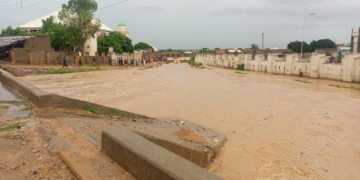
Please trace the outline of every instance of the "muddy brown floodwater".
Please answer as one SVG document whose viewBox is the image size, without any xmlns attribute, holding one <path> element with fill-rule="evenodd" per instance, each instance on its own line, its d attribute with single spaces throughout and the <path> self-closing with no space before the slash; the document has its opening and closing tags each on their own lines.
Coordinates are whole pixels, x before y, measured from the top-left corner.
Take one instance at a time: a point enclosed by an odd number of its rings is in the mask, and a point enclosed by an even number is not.
<svg viewBox="0 0 360 180">
<path fill-rule="evenodd" d="M 227 135 L 228 139 L 219 156 L 209 165 L 208 170 L 228 180 L 283 180 L 287 179 L 300 180 L 358 180 L 360 176 L 360 91 L 332 87 L 328 85 L 336 85 L 360 87 L 360 84 L 352 84 L 333 81 L 312 79 L 252 72 L 245 74 L 238 74 L 233 70 L 215 69 L 198 69 L 192 68 L 185 64 L 168 64 L 155 69 L 110 71 L 57 75 L 28 76 L 24 78 L 45 91 L 101 104 L 155 117 L 180 117 L 214 129 Z M 294 80 L 302 79 L 312 83 L 305 84 Z"/>
</svg>

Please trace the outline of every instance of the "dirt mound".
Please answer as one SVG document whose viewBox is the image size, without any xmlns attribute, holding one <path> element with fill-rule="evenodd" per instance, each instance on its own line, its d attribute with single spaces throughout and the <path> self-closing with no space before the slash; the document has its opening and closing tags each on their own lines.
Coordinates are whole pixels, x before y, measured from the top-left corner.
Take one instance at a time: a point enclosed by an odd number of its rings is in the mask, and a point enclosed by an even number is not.
<svg viewBox="0 0 360 180">
<path fill-rule="evenodd" d="M 207 143 L 207 139 L 202 136 L 192 131 L 188 128 L 183 128 L 178 131 L 174 133 L 173 133 L 175 137 L 176 137 L 183 140 L 197 143 Z"/>
</svg>

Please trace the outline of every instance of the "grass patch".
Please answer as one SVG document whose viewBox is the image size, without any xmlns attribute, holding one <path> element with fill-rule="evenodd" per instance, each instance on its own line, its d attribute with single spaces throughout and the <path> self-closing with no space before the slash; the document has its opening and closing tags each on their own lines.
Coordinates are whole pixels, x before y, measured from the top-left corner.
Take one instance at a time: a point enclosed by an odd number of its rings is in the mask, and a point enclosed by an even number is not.
<svg viewBox="0 0 360 180">
<path fill-rule="evenodd" d="M 115 109 L 111 109 L 111 112 L 110 113 L 115 116 L 123 116 L 124 115 L 123 112 L 122 112 L 119 110 Z"/>
<path fill-rule="evenodd" d="M 87 72 L 96 71 L 100 71 L 104 70 L 99 68 L 99 67 L 95 68 L 89 68 L 73 70 L 61 69 L 52 70 L 51 69 L 50 74 L 61 74 L 74 73 Z"/>
<path fill-rule="evenodd" d="M 96 108 L 90 107 L 92 106 L 85 105 L 84 108 L 85 110 L 94 114 L 105 114 L 105 112 Z"/>
<path fill-rule="evenodd" d="M 17 123 L 15 124 L 9 125 L 5 127 L 1 128 L 0 127 L 0 131 L 7 131 L 15 129 L 24 125 Z"/>
<path fill-rule="evenodd" d="M 36 76 L 37 75 L 41 75 L 42 73 L 43 72 L 37 69 L 35 71 Z"/>
<path fill-rule="evenodd" d="M 10 101 L 0 100 L 0 104 L 10 104 L 14 105 L 19 106 L 23 104 L 28 102 L 28 99 L 23 99 L 20 101 Z"/>
<path fill-rule="evenodd" d="M 246 73 L 237 71 L 234 73 L 240 74 L 244 74 L 245 75 L 249 73 Z"/>
<path fill-rule="evenodd" d="M 159 67 L 160 66 L 163 65 L 163 62 L 158 62 Z"/>
<path fill-rule="evenodd" d="M 300 80 L 299 79 L 295 80 L 295 81 L 303 83 L 312 83 L 304 80 Z"/>
<path fill-rule="evenodd" d="M 236 70 L 245 70 L 245 64 L 239 64 L 241 65 L 237 65 Z"/>
<path fill-rule="evenodd" d="M 340 88 L 346 89 L 350 89 L 360 91 L 360 88 L 355 87 L 351 86 L 347 86 L 333 85 L 328 85 L 330 86 Z"/>
</svg>

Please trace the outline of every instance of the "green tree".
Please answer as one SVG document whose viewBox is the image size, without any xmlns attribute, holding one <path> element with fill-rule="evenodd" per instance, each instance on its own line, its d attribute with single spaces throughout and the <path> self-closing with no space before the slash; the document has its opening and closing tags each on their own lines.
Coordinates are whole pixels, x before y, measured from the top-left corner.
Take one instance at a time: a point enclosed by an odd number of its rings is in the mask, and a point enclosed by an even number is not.
<svg viewBox="0 0 360 180">
<path fill-rule="evenodd" d="M 293 41 L 295 42 L 290 42 L 287 47 L 289 47 L 287 48 L 292 50 L 292 51 L 300 53 L 301 51 L 302 42 L 298 41 Z M 310 47 L 305 41 L 303 44 L 303 52 L 310 52 Z"/>
<path fill-rule="evenodd" d="M 135 50 L 141 50 L 151 48 L 153 47 L 148 44 L 143 42 L 140 42 L 134 45 L 134 47 Z"/>
<path fill-rule="evenodd" d="M 59 13 L 59 18 L 64 24 L 64 25 L 68 27 L 73 39 L 73 48 L 74 50 L 84 45 L 87 39 L 91 37 L 95 37 L 96 32 L 98 32 L 101 26 L 101 23 L 99 19 L 94 19 L 94 13 L 97 9 L 97 2 L 94 0 L 69 0 L 67 4 L 62 4 L 62 9 Z"/>
<path fill-rule="evenodd" d="M 109 48 L 109 47 L 113 47 L 114 51 L 114 52 L 119 53 L 127 52 L 132 53 L 134 52 L 134 48 L 132 44 L 132 40 L 130 39 L 125 35 L 124 35 L 121 33 L 114 31 L 115 32 L 110 32 L 109 36 L 107 36 L 102 39 L 98 40 L 98 52 L 108 52 Z"/>
<path fill-rule="evenodd" d="M 215 50 L 220 50 L 220 48 L 215 48 Z"/>
<path fill-rule="evenodd" d="M 64 49 L 66 48 L 71 49 L 73 45 L 73 37 L 71 33 L 70 32 L 68 27 L 61 24 L 61 23 L 59 24 L 55 24 L 50 28 L 49 28 L 47 33 L 45 34 L 49 34 L 51 37 L 51 46 L 56 49 Z"/>
<path fill-rule="evenodd" d="M 259 46 L 256 44 L 251 44 L 251 48 L 249 49 L 255 50 L 259 50 Z"/>
<path fill-rule="evenodd" d="M 6 29 L 2 29 L 1 34 L 2 35 L 26 35 L 29 34 L 25 31 L 19 29 L 21 28 L 17 27 L 16 29 L 14 29 L 10 26 L 9 25 Z"/>
<path fill-rule="evenodd" d="M 317 49 L 322 48 L 337 48 L 337 46 L 335 42 L 329 39 L 322 39 L 315 41 L 315 40 L 310 43 L 311 52 L 313 52 Z"/>
<path fill-rule="evenodd" d="M 50 17 L 44 20 L 43 18 L 42 21 L 43 24 L 42 27 L 42 33 L 44 33 L 44 34 L 48 32 L 50 28 L 54 26 L 54 16 L 50 16 Z"/>
<path fill-rule="evenodd" d="M 199 53 L 208 53 L 209 48 L 202 48 Z"/>
<path fill-rule="evenodd" d="M 351 47 L 351 43 L 349 43 L 344 46 L 346 47 Z"/>
</svg>

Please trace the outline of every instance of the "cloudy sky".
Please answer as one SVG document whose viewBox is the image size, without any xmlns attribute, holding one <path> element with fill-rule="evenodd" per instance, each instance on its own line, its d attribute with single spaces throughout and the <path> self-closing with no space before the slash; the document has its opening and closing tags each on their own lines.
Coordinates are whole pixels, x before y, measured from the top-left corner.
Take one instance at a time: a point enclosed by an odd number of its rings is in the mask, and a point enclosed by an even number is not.
<svg viewBox="0 0 360 180">
<path fill-rule="evenodd" d="M 146 42 L 161 49 L 169 48 L 184 49 L 195 49 L 200 46 L 211 48 L 247 48 L 253 43 L 261 45 L 261 35 L 265 32 L 265 48 L 277 46 L 285 49 L 289 41 L 301 40 L 304 15 L 312 13 L 317 13 L 316 15 L 307 17 L 304 41 L 310 42 L 315 39 L 329 38 L 339 43 L 350 43 L 351 28 L 360 27 L 360 0 L 130 0 L 99 11 L 95 14 L 104 24 L 118 31 L 117 23 L 124 19 L 134 44 L 141 41 Z M 23 0 L 23 6 L 28 6 L 36 3 L 40 4 L 20 9 L 19 0 L 0 0 L 0 29 L 5 28 L 10 25 L 14 27 L 38 18 L 61 8 L 61 4 L 66 3 L 68 0 Z M 97 0 L 99 8 L 107 6 L 123 0 Z"/>
</svg>

